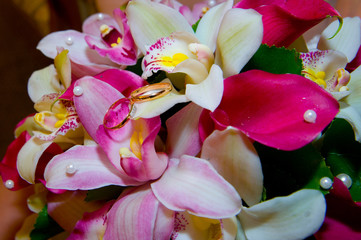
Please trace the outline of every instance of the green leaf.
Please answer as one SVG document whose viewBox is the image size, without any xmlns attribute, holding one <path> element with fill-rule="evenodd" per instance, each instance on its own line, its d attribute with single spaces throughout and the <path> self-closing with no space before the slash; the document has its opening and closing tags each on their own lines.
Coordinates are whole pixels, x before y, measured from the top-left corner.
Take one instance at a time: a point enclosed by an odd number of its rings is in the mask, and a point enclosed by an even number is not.
<svg viewBox="0 0 361 240">
<path fill-rule="evenodd" d="M 268 45 L 262 44 L 254 55 L 242 70 L 242 72 L 253 69 L 257 69 L 276 74 L 284 74 L 289 73 L 301 75 L 301 73 L 303 66 L 302 61 L 299 56 L 300 54 L 294 50 L 290 50 L 283 47 L 279 48 L 274 46 L 269 47 Z"/>
<path fill-rule="evenodd" d="M 192 25 L 192 28 L 195 33 L 197 29 L 200 21 L 201 20 L 200 18 L 197 22 Z"/>
<path fill-rule="evenodd" d="M 361 144 L 355 140 L 354 132 L 350 124 L 346 120 L 342 119 L 335 119 L 325 133 L 323 145 L 323 153 L 326 158 L 326 163 L 330 168 L 334 176 L 336 176 L 341 173 L 344 173 L 350 176 L 353 182 L 349 190 L 354 201 L 361 201 Z"/>
<path fill-rule="evenodd" d="M 45 206 L 39 214 L 33 229 L 30 234 L 30 238 L 33 240 L 45 240 L 50 238 L 64 231 L 48 214 L 47 210 L 47 206 Z"/>
<path fill-rule="evenodd" d="M 308 188 L 320 190 L 324 193 L 329 192 L 322 189 L 321 188 L 319 183 L 321 178 L 326 176 L 332 179 L 333 176 L 330 170 L 326 165 L 324 159 L 319 151 L 314 146 L 310 144 L 300 149 L 293 151 L 283 151 L 265 146 L 259 143 L 255 143 L 255 147 L 260 157 L 264 176 L 264 186 L 267 191 L 267 200 L 277 196 L 285 196 L 303 188 Z"/>
<path fill-rule="evenodd" d="M 112 200 L 118 198 L 121 193 L 125 188 L 121 186 L 111 185 L 109 186 L 107 186 L 100 188 L 87 191 L 87 195 L 85 199 L 85 201 L 90 202 L 90 201 L 107 200 Z"/>
</svg>

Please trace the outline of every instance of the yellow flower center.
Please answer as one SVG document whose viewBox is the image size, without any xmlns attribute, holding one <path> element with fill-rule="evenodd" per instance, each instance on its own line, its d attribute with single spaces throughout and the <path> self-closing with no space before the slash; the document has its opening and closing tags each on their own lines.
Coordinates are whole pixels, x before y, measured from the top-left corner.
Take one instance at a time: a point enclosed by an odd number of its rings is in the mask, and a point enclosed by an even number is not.
<svg viewBox="0 0 361 240">
<path fill-rule="evenodd" d="M 167 56 L 163 56 L 160 61 L 162 65 L 166 66 L 167 67 L 174 67 L 178 65 L 180 63 L 188 59 L 189 57 L 186 55 L 182 53 L 177 53 L 172 56 L 173 57 Z"/>
<path fill-rule="evenodd" d="M 327 88 L 327 83 L 326 85 L 325 76 L 327 74 L 323 71 L 316 72 L 312 69 L 309 68 L 302 71 L 305 75 L 305 77 L 306 77 L 313 81 L 319 85 L 325 88 Z"/>
</svg>

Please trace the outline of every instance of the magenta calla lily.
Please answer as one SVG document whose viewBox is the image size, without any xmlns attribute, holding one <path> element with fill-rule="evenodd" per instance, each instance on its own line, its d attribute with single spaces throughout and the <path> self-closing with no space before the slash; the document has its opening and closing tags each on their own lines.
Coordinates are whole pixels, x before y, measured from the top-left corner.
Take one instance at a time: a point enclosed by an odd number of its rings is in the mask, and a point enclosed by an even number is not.
<svg viewBox="0 0 361 240">
<path fill-rule="evenodd" d="M 287 74 L 278 75 L 265 72 L 258 70 L 251 70 L 225 79 L 224 84 L 225 88 L 222 101 L 217 109 L 209 115 L 218 126 L 217 128 L 223 129 L 227 126 L 232 126 L 241 130 L 250 138 L 272 147 L 284 150 L 293 150 L 301 147 L 307 144 L 316 138 L 321 131 L 329 124 L 338 112 L 339 106 L 337 101 L 328 93 L 322 89 L 315 83 L 299 75 Z M 202 119 L 204 119 L 201 125 L 201 136 L 203 137 L 213 129 L 209 124 L 209 119 L 203 115 Z M 315 118 L 315 122 L 309 122 L 304 116 L 311 112 Z"/>
<path fill-rule="evenodd" d="M 340 15 L 330 4 L 323 0 L 317 0 L 310 2 L 306 0 L 275 0 L 277 1 L 269 0 L 243 0 L 234 6 L 235 8 L 254 9 L 261 14 L 264 28 L 263 42 L 269 45 L 284 46 L 288 46 L 309 29 L 319 23 L 326 18 L 332 16 L 340 17 Z"/>
</svg>

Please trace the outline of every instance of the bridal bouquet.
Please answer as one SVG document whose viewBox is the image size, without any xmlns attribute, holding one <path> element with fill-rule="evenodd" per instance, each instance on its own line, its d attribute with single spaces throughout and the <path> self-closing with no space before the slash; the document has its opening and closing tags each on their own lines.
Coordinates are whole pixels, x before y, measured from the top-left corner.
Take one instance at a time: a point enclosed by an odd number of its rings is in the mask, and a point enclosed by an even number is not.
<svg viewBox="0 0 361 240">
<path fill-rule="evenodd" d="M 109 15 L 100 12 L 84 20 L 82 32 L 71 30 L 50 33 L 39 42 L 38 48 L 44 55 L 54 59 L 54 64 L 33 73 L 28 82 L 28 92 L 37 112 L 23 120 L 16 126 L 15 137 L 0 165 L 1 176 L 6 187 L 12 191 L 32 186 L 35 192 L 26 200 L 32 212 L 16 235 L 16 239 L 173 239 L 237 239 L 260 240 L 315 239 L 361 239 L 361 177 L 360 147 L 361 115 L 361 22 L 360 18 L 342 18 L 334 8 L 323 0 L 308 1 L 304 0 L 244 0 L 236 4 L 229 0 L 220 2 L 210 1 L 197 4 L 191 9 L 175 1 L 132 0 Z M 328 27 L 306 40 L 303 34 L 327 18 L 335 19 Z"/>
</svg>

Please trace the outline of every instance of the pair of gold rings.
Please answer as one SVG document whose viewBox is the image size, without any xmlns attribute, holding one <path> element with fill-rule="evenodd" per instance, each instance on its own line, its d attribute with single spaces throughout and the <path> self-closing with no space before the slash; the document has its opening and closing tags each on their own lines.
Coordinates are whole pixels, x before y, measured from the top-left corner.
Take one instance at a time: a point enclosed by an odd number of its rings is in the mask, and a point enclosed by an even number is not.
<svg viewBox="0 0 361 240">
<path fill-rule="evenodd" d="M 109 108 L 106 113 L 103 120 L 103 124 L 105 128 L 112 129 L 118 129 L 122 127 L 130 120 L 134 110 L 134 103 L 140 103 L 150 101 L 161 98 L 171 92 L 172 88 L 172 84 L 165 82 L 161 83 L 158 83 L 147 85 L 135 90 L 131 93 L 129 98 L 122 98 L 113 103 Z"/>
</svg>

